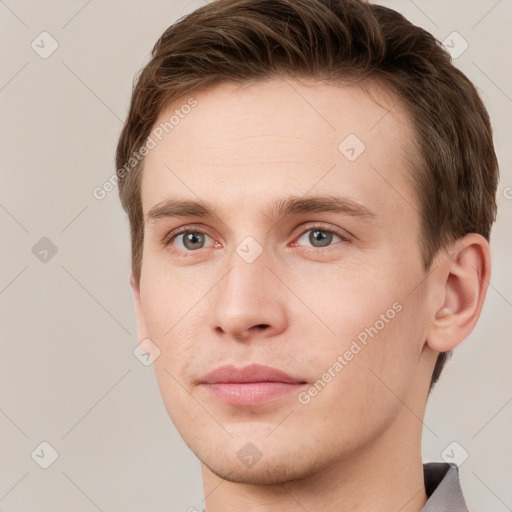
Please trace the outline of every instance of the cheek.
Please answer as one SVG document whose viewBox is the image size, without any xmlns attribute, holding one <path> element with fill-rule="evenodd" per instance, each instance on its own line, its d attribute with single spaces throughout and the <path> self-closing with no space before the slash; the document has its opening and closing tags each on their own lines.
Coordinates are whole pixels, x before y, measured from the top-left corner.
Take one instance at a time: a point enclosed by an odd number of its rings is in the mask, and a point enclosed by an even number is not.
<svg viewBox="0 0 512 512">
<path fill-rule="evenodd" d="M 395 318 L 401 297 L 400 289 L 395 284 L 391 284 L 386 276 L 370 270 L 362 264 L 343 264 L 337 265 L 326 265 L 308 269 L 301 269 L 288 277 L 293 284 L 294 290 L 303 303 L 302 307 L 309 318 L 308 309 L 314 313 L 322 334 L 335 340 L 337 349 L 343 349 L 347 343 L 359 336 L 361 341 L 369 337 L 364 329 L 376 330 L 372 327 L 376 324 L 379 332 L 385 328 Z M 301 318 L 297 314 L 295 320 L 301 323 Z"/>
<path fill-rule="evenodd" d="M 307 397 L 302 397 L 302 403 L 309 403 L 304 406 L 305 422 L 318 417 L 318 429 L 325 429 L 325 436 L 334 430 L 340 431 L 339 446 L 361 438 L 370 437 L 390 424 L 402 408 L 414 378 L 417 361 L 417 351 L 413 345 L 420 346 L 413 337 L 414 310 L 406 304 L 389 314 L 390 319 L 388 323 L 375 325 L 380 313 L 387 314 L 387 302 L 376 301 L 368 305 L 369 314 L 364 319 L 362 329 L 355 325 L 350 326 L 355 336 L 341 337 L 337 339 L 337 347 L 327 343 L 322 344 L 321 357 L 317 351 L 315 358 L 315 383 L 310 389 L 314 387 L 319 391 L 312 390 L 309 402 Z M 339 428 L 341 418 L 343 429 Z M 347 318 L 346 324 L 352 320 Z M 343 319 L 339 320 L 340 327 Z"/>
<path fill-rule="evenodd" d="M 194 315 L 196 310 L 195 306 L 200 303 L 208 289 L 204 279 L 194 273 L 192 267 L 173 267 L 167 260 L 164 254 L 154 255 L 149 252 L 144 255 L 143 272 L 141 278 L 141 302 L 143 306 L 147 327 L 153 337 L 164 341 L 173 337 L 177 331 L 181 330 Z"/>
<path fill-rule="evenodd" d="M 352 338 L 352 342 L 362 348 L 347 367 L 346 378 L 351 391 L 360 403 L 359 407 L 363 411 L 374 411 L 388 417 L 399 409 L 412 389 L 417 372 L 418 364 L 425 338 L 425 330 L 417 297 L 397 296 L 401 299 L 389 302 L 398 295 L 392 295 L 386 301 L 373 303 L 372 315 L 367 318 L 367 324 Z"/>
<path fill-rule="evenodd" d="M 371 389 L 387 393 L 386 384 L 402 392 L 412 377 L 423 343 L 424 332 L 421 315 L 421 295 L 419 291 L 411 294 L 410 282 L 418 282 L 421 276 L 413 277 L 415 269 L 404 264 L 400 271 L 396 262 L 387 266 L 383 265 L 375 268 L 361 266 L 332 271 L 327 275 L 319 275 L 315 286 L 297 285 L 304 291 L 305 303 L 318 314 L 322 322 L 317 322 L 322 334 L 319 338 L 313 358 L 315 371 L 319 374 L 326 372 L 338 360 L 335 370 L 344 375 L 342 388 L 351 387 L 351 393 L 361 394 L 359 389 Z"/>
</svg>

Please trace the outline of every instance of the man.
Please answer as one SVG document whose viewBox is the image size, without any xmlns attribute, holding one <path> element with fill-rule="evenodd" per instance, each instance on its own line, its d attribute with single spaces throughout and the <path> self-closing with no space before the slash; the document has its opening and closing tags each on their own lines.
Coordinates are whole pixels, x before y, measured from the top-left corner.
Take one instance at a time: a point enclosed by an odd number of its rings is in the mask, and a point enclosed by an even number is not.
<svg viewBox="0 0 512 512">
<path fill-rule="evenodd" d="M 195 11 L 167 29 L 153 49 L 152 59 L 139 76 L 116 152 L 121 201 L 131 221 L 133 287 L 140 343 L 151 356 L 166 409 L 184 440 L 201 461 L 206 511 L 412 511 L 466 510 L 455 466 L 421 463 L 422 424 L 428 393 L 439 377 L 448 354 L 470 334 L 480 315 L 490 277 L 489 235 L 496 213 L 497 162 L 487 113 L 475 89 L 432 36 L 389 9 L 357 0 L 217 0 Z"/>
</svg>

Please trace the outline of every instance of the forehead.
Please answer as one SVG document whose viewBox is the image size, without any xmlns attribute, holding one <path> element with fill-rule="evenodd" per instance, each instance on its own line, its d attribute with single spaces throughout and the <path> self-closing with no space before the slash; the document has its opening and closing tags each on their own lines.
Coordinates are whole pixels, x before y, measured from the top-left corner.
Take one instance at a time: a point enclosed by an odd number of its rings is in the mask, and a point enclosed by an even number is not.
<svg viewBox="0 0 512 512">
<path fill-rule="evenodd" d="M 303 83 L 282 79 L 244 86 L 229 83 L 193 93 L 192 97 L 183 97 L 162 111 L 151 132 L 156 144 L 145 158 L 142 185 L 142 201 L 145 215 L 155 205 L 171 197 L 202 199 L 211 204 L 248 210 L 262 204 L 260 198 L 271 196 L 276 199 L 285 199 L 287 195 L 301 196 L 337 192 L 358 202 L 396 209 L 400 197 L 408 202 L 414 201 L 405 176 L 410 170 L 404 155 L 409 149 L 409 123 L 400 106 L 389 94 L 380 94 L 378 88 L 372 87 L 372 98 L 360 86 L 339 86 L 322 83 Z"/>
</svg>

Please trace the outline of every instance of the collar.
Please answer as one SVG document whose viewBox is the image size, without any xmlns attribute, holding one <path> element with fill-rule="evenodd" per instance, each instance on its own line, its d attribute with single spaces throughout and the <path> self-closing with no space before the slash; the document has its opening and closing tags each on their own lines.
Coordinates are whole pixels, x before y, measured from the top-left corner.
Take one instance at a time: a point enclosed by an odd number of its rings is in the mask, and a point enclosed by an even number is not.
<svg viewBox="0 0 512 512">
<path fill-rule="evenodd" d="M 421 512 L 469 512 L 463 496 L 460 484 L 458 467 L 445 463 L 433 462 L 435 463 L 423 463 L 425 488 L 428 499 Z"/>
</svg>

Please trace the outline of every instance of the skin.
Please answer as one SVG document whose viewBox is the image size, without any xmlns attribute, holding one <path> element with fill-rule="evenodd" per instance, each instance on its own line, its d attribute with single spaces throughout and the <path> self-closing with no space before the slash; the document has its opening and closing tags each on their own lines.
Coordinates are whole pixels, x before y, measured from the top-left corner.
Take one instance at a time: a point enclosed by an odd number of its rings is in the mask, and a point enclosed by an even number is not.
<svg viewBox="0 0 512 512">
<path fill-rule="evenodd" d="M 168 199 L 206 201 L 217 209 L 217 217 L 175 217 L 146 220 L 141 282 L 131 276 L 141 343 L 147 351 L 160 354 L 153 363 L 165 406 L 182 437 L 201 462 L 207 512 L 252 511 L 419 511 L 426 503 L 420 445 L 428 387 L 438 352 L 451 350 L 468 336 L 480 315 L 490 276 L 489 244 L 479 235 L 471 233 L 438 255 L 428 273 L 423 269 L 420 250 L 418 201 L 406 177 L 411 171 L 404 156 L 410 147 L 409 122 L 399 106 L 380 90 L 378 105 L 360 86 L 336 86 L 275 79 L 243 88 L 229 83 L 193 93 L 199 105 L 146 156 L 142 185 L 143 215 Z M 239 367 L 254 363 L 272 366 L 314 385 L 364 329 L 375 324 L 397 302 L 402 308 L 306 405 L 293 393 L 254 407 L 234 407 L 217 400 L 199 382 L 206 373 L 227 363 Z M 273 217 L 269 206 L 279 198 L 342 195 L 373 211 L 374 220 L 333 212 L 301 213 L 281 218 Z M 185 226 L 205 234 L 203 247 L 190 249 L 180 235 L 165 246 L 166 235 Z M 350 134 L 355 134 L 367 147 L 355 161 L 349 161 L 337 147 Z M 250 264 L 237 254 L 236 247 L 249 235 L 257 241 L 263 252 Z M 338 231 L 347 241 L 334 235 L 327 246 L 316 246 L 309 236 L 317 222 L 325 229 Z M 241 462 L 236 453 L 249 442 L 262 454 L 252 468 Z M 165 109 L 156 124 L 167 120 L 186 98 Z"/>
</svg>

